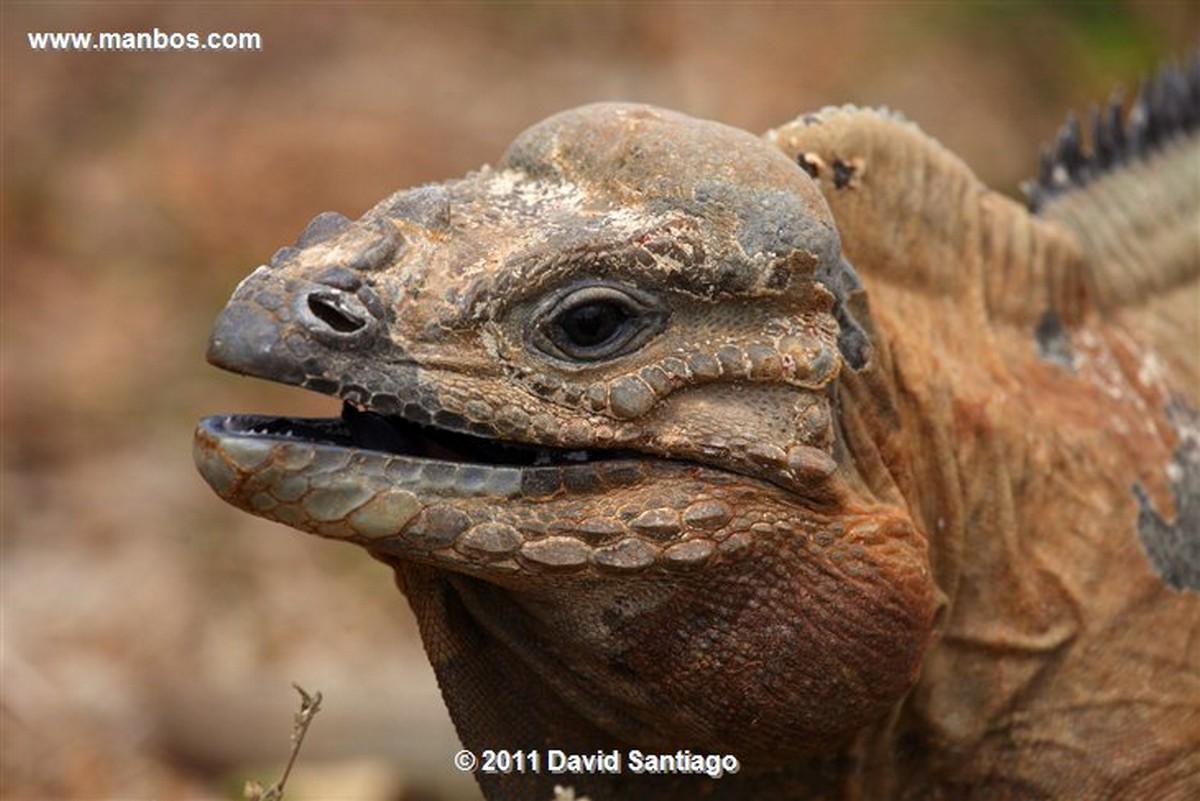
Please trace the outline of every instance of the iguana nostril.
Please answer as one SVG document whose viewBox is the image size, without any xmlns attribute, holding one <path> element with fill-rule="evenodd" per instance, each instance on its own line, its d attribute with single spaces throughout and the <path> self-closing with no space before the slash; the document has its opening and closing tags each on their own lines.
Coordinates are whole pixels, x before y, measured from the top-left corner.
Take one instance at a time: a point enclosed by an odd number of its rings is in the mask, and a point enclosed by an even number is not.
<svg viewBox="0 0 1200 801">
<path fill-rule="evenodd" d="M 309 310 L 315 317 L 335 332 L 345 334 L 355 333 L 363 328 L 366 324 L 365 320 L 339 304 L 337 298 L 320 294 L 310 294 L 307 300 Z"/>
</svg>

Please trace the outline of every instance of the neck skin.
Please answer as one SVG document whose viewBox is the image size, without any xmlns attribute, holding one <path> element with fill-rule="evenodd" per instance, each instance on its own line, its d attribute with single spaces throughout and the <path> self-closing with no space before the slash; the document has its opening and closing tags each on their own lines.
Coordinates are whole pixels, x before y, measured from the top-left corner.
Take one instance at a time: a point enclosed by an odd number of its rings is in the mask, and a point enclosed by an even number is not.
<svg viewBox="0 0 1200 801">
<path fill-rule="evenodd" d="M 1158 626 L 1187 627 L 1166 610 L 1163 587 L 1137 546 L 1134 483 L 1146 487 L 1160 509 L 1173 509 L 1165 471 L 1176 438 L 1164 414 L 1171 393 L 1145 369 L 1146 346 L 1089 310 L 1078 257 L 1063 229 L 1029 216 L 1009 201 L 987 193 L 956 239 L 940 247 L 953 253 L 959 273 L 947 286 L 929 287 L 908 274 L 873 269 L 869 261 L 882 253 L 854 253 L 854 242 L 845 242 L 849 257 L 863 273 L 871 311 L 863 311 L 876 352 L 867 370 L 843 374 L 839 386 L 842 462 L 850 480 L 878 499 L 905 508 L 928 539 L 932 577 L 944 600 L 937 639 L 925 657 L 921 681 L 899 713 L 888 736 L 861 741 L 863 764 L 888 766 L 865 772 L 870 796 L 885 797 L 899 785 L 977 782 L 1011 771 L 1009 781 L 1044 788 L 1095 768 L 1096 757 L 1047 749 L 1045 758 L 1021 758 L 1021 771 L 1012 772 L 1019 738 L 1062 740 L 1071 714 L 1037 715 L 1067 673 L 1103 692 L 1117 692 L 1090 647 L 1111 641 L 1133 610 L 1147 610 Z M 1070 347 L 1070 366 L 1039 358 L 1035 329 L 1046 309 L 1055 309 Z M 905 756 L 897 754 L 897 728 L 926 745 Z M 1016 302 L 1006 296 L 996 275 L 1028 287 Z M 1127 635 L 1130 649 L 1148 650 L 1148 641 Z"/>
</svg>

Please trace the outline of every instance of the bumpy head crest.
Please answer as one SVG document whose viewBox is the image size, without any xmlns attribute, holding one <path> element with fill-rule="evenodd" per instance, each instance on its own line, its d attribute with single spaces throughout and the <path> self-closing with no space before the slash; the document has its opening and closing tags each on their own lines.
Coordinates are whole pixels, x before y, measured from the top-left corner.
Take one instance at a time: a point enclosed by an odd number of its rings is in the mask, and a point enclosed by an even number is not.
<svg viewBox="0 0 1200 801">
<path fill-rule="evenodd" d="M 604 209 L 642 209 L 655 215 L 678 211 L 712 221 L 731 232 L 741 252 L 692 264 L 692 275 L 681 278 L 706 297 L 783 291 L 797 274 L 823 284 L 835 298 L 835 313 L 843 329 L 839 345 L 849 365 L 858 368 L 867 360 L 866 336 L 845 308 L 849 294 L 861 287 L 852 267 L 841 256 L 837 227 L 816 184 L 775 148 L 754 135 L 732 127 L 652 107 L 629 104 L 596 104 L 558 114 L 525 131 L 510 147 L 500 166 L 521 171 L 532 178 L 567 183 L 583 188 L 590 202 Z"/>
</svg>

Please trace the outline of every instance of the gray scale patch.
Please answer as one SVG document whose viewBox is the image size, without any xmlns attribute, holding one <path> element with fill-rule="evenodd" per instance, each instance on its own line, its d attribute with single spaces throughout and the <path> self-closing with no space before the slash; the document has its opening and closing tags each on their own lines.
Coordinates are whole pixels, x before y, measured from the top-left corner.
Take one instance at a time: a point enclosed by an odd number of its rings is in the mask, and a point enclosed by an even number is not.
<svg viewBox="0 0 1200 801">
<path fill-rule="evenodd" d="M 681 528 L 680 515 L 676 510 L 668 508 L 659 508 L 645 511 L 640 514 L 629 523 L 630 527 L 643 533 L 661 536 L 668 536 L 678 533 Z"/>
<path fill-rule="evenodd" d="M 313 446 L 298 442 L 289 442 L 285 448 L 280 449 L 276 456 L 277 462 L 281 468 L 291 471 L 298 471 L 308 467 L 315 460 L 316 450 Z"/>
<path fill-rule="evenodd" d="M 688 567 L 701 564 L 711 557 L 715 549 L 714 543 L 708 540 L 696 539 L 675 544 L 666 549 L 662 555 L 666 564 L 679 567 Z"/>
<path fill-rule="evenodd" d="M 330 486 L 316 487 L 304 499 L 303 506 L 313 520 L 325 522 L 341 520 L 368 501 L 373 494 L 371 490 L 356 483 L 339 483 Z"/>
<path fill-rule="evenodd" d="M 672 356 L 663 360 L 660 366 L 665 373 L 672 382 L 683 383 L 691 379 L 691 374 L 687 364 L 680 358 Z"/>
<path fill-rule="evenodd" d="M 469 400 L 464 406 L 464 414 L 470 420 L 476 422 L 486 422 L 491 420 L 494 415 L 494 412 L 491 406 L 484 402 L 479 400 Z"/>
<path fill-rule="evenodd" d="M 520 487 L 520 493 L 525 496 L 533 498 L 544 497 L 555 494 L 562 487 L 562 477 L 559 468 L 544 467 L 546 468 L 526 468 L 521 472 Z"/>
<path fill-rule="evenodd" d="M 641 482 L 646 477 L 641 463 L 634 461 L 625 461 L 605 462 L 596 463 L 596 469 L 605 485 L 609 487 L 620 487 L 631 486 Z"/>
<path fill-rule="evenodd" d="M 337 447 L 315 447 L 311 464 L 313 472 L 341 472 L 347 465 L 352 452 L 348 449 Z M 284 448 L 285 453 L 291 450 L 291 448 Z"/>
<path fill-rule="evenodd" d="M 349 516 L 348 521 L 358 535 L 372 540 L 394 536 L 421 510 L 420 500 L 411 492 L 395 488 L 389 488 L 381 491 Z"/>
<path fill-rule="evenodd" d="M 618 536 L 625 533 L 625 527 L 621 522 L 613 518 L 605 517 L 591 517 L 581 521 L 573 528 L 578 532 L 591 538 L 600 538 Z"/>
<path fill-rule="evenodd" d="M 736 532 L 725 539 L 717 546 L 719 551 L 724 554 L 730 554 L 742 551 L 749 547 L 751 543 L 751 535 L 746 532 Z"/>
<path fill-rule="evenodd" d="M 776 349 L 760 343 L 749 343 L 746 348 L 746 355 L 750 363 L 751 376 L 756 380 L 770 380 L 779 376 L 782 371 L 782 364 L 780 356 Z"/>
<path fill-rule="evenodd" d="M 215 449 L 204 448 L 197 446 L 193 453 L 195 462 L 204 478 L 221 497 L 227 497 L 237 477 L 237 473 L 231 466 L 227 458 L 222 458 Z"/>
<path fill-rule="evenodd" d="M 833 353 L 825 347 L 819 347 L 807 366 L 807 376 L 815 385 L 823 385 L 830 377 L 836 365 Z"/>
<path fill-rule="evenodd" d="M 293 528 L 304 530 L 306 525 L 309 521 L 309 517 L 301 507 L 293 505 L 281 505 L 272 511 L 270 519 Z"/>
<path fill-rule="evenodd" d="M 645 413 L 656 403 L 657 397 L 651 388 L 638 376 L 626 376 L 613 381 L 610 392 L 610 410 L 613 416 L 619 419 L 633 419 Z"/>
<path fill-rule="evenodd" d="M 355 534 L 352 528 L 343 520 L 315 524 L 310 530 L 325 538 L 342 540 L 352 538 Z"/>
<path fill-rule="evenodd" d="M 671 380 L 667 373 L 659 365 L 651 365 L 641 369 L 638 374 L 656 396 L 660 397 L 664 396 L 670 392 L 672 388 Z"/>
<path fill-rule="evenodd" d="M 600 482 L 598 470 L 596 464 L 586 463 L 569 466 L 563 469 L 561 474 L 563 486 L 570 494 L 581 494 L 595 492 Z"/>
<path fill-rule="evenodd" d="M 644 541 L 633 537 L 629 537 L 612 544 L 595 550 L 592 556 L 593 563 L 600 567 L 616 570 L 635 570 L 647 567 L 654 563 L 659 553 L 657 549 Z"/>
<path fill-rule="evenodd" d="M 470 526 L 470 518 L 461 510 L 445 505 L 437 505 L 426 508 L 413 524 L 404 531 L 405 539 L 423 548 L 433 550 L 451 545 L 460 534 Z"/>
<path fill-rule="evenodd" d="M 295 502 L 309 490 L 309 483 L 303 475 L 287 475 L 270 487 L 271 494 L 281 502 Z"/>
<path fill-rule="evenodd" d="M 540 540 L 525 543 L 520 550 L 520 555 L 529 561 L 547 568 L 562 569 L 576 569 L 586 565 L 592 550 L 584 543 L 571 537 L 550 536 Z"/>
<path fill-rule="evenodd" d="M 1072 348 L 1068 332 L 1064 325 L 1060 316 L 1054 309 L 1046 309 L 1039 321 L 1034 332 L 1039 358 L 1060 366 L 1070 371 L 1074 372 Z"/>
<path fill-rule="evenodd" d="M 449 462 L 431 461 L 423 464 L 423 468 L 419 481 L 420 488 L 433 491 L 450 489 L 455 486 L 457 477 L 457 465 Z"/>
<path fill-rule="evenodd" d="M 250 499 L 250 504 L 253 509 L 258 512 L 263 513 L 267 512 L 277 505 L 277 501 L 272 496 L 265 492 L 258 492 Z"/>
<path fill-rule="evenodd" d="M 732 519 L 732 511 L 728 505 L 719 501 L 703 501 L 688 506 L 683 512 L 683 521 L 690 528 L 706 530 L 716 530 L 727 524 Z"/>
<path fill-rule="evenodd" d="M 494 494 L 494 490 L 491 486 L 493 469 L 483 465 L 474 465 L 468 464 L 459 466 L 454 486 L 455 491 L 461 494 L 469 496 L 473 495 Z"/>
<path fill-rule="evenodd" d="M 733 378 L 749 378 L 749 364 L 742 350 L 735 345 L 724 345 L 718 349 L 716 355 L 722 375 Z"/>
<path fill-rule="evenodd" d="M 517 468 L 509 468 L 489 468 L 484 494 L 506 497 L 515 497 L 521 492 L 522 484 L 522 471 Z"/>
<path fill-rule="evenodd" d="M 786 452 L 779 446 L 771 443 L 761 442 L 755 442 L 748 445 L 745 451 L 747 456 L 752 462 L 769 467 L 773 467 L 783 464 L 787 458 Z"/>
<path fill-rule="evenodd" d="M 422 471 L 423 463 L 417 460 L 406 457 L 393 457 L 387 464 L 384 472 L 386 477 L 393 483 L 399 485 L 413 485 L 417 484 Z"/>
<path fill-rule="evenodd" d="M 1174 454 L 1168 472 L 1176 509 L 1175 519 L 1169 522 L 1157 513 L 1143 487 L 1136 484 L 1132 487 L 1140 507 L 1136 524 L 1140 541 L 1155 572 L 1174 589 L 1200 591 L 1200 414 L 1179 401 L 1168 407 L 1168 415 L 1179 433 L 1181 442 Z"/>
<path fill-rule="evenodd" d="M 707 353 L 693 353 L 688 356 L 687 366 L 691 373 L 698 378 L 703 379 L 715 379 L 720 377 L 721 369 L 719 362 L 712 356 Z"/>
<path fill-rule="evenodd" d="M 273 441 L 248 438 L 228 438 L 222 444 L 222 449 L 227 455 L 231 462 L 240 469 L 246 471 L 252 471 L 265 462 L 271 457 L 274 446 Z"/>
<path fill-rule="evenodd" d="M 475 553 L 490 557 L 505 556 L 517 550 L 522 541 L 520 533 L 513 527 L 504 523 L 488 522 L 474 526 L 462 534 L 455 543 L 455 548 L 461 552 L 470 554 Z"/>
</svg>

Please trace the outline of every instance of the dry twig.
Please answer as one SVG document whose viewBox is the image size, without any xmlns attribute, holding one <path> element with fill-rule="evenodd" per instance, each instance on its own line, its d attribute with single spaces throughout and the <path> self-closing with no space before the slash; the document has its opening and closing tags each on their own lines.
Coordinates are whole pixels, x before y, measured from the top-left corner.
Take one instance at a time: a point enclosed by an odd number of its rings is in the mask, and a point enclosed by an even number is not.
<svg viewBox="0 0 1200 801">
<path fill-rule="evenodd" d="M 295 713 L 291 738 L 292 745 L 289 759 L 279 780 L 270 787 L 264 789 L 260 783 L 254 780 L 247 780 L 243 792 L 246 801 L 282 801 L 285 786 L 297 758 L 305 736 L 314 717 L 320 709 L 322 695 L 319 691 L 311 695 L 296 683 L 292 684 L 301 697 L 300 709 Z"/>
</svg>

